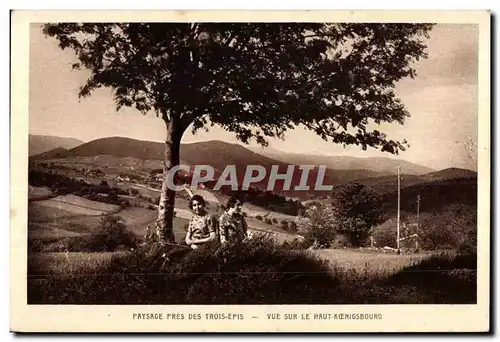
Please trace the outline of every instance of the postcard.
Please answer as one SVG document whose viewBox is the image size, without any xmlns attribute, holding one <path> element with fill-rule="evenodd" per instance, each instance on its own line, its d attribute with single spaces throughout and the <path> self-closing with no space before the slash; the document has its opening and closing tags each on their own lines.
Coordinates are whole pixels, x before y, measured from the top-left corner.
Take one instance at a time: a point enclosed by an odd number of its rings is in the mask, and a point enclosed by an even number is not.
<svg viewBox="0 0 500 342">
<path fill-rule="evenodd" d="M 11 29 L 11 218 L 10 329 L 15 332 L 487 332 L 490 328 L 490 17 L 489 11 L 12 11 Z"/>
</svg>

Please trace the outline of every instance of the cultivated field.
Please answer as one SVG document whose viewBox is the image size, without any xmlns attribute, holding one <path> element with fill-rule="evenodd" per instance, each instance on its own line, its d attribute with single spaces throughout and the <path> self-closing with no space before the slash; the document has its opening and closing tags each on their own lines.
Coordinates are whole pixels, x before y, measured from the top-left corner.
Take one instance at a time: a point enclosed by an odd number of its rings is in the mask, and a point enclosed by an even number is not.
<svg viewBox="0 0 500 342">
<path fill-rule="evenodd" d="M 35 200 L 45 198 L 51 195 L 52 195 L 52 191 L 49 188 L 43 187 L 28 186 L 28 199 L 31 200 Z"/>
<path fill-rule="evenodd" d="M 60 196 L 46 200 L 41 201 L 37 201 L 35 205 L 40 206 L 47 208 L 52 208 L 61 210 L 66 212 L 70 212 L 74 215 L 82 215 L 93 216 L 105 214 L 109 214 L 118 211 L 119 206 L 85 199 L 85 198 L 73 195 L 66 195 Z"/>
</svg>

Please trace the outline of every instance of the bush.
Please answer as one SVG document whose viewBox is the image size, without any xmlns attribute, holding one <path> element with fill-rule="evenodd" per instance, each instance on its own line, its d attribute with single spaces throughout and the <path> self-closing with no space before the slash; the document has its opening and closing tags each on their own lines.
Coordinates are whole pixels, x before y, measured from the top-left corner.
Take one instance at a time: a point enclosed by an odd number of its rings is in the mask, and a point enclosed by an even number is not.
<svg viewBox="0 0 500 342">
<path fill-rule="evenodd" d="M 301 216 L 296 219 L 298 223 L 298 232 L 302 234 L 312 245 L 329 247 L 337 234 L 338 226 L 338 222 L 330 206 L 320 204 L 316 206 L 312 206 L 306 210 L 304 218 Z"/>
<path fill-rule="evenodd" d="M 279 221 L 275 218 L 273 218 L 272 221 L 273 224 L 277 224 L 278 222 Z"/>
<path fill-rule="evenodd" d="M 383 247 L 387 246 L 393 248 L 397 247 L 396 241 L 397 233 L 397 223 L 395 219 L 390 219 L 385 222 L 373 228 L 373 237 L 376 247 Z"/>
<path fill-rule="evenodd" d="M 477 230 L 473 230 L 469 231 L 465 238 L 463 242 L 459 245 L 458 250 L 459 253 L 465 255 L 477 255 Z"/>
<path fill-rule="evenodd" d="M 139 195 L 140 192 L 138 192 L 140 191 L 134 188 L 128 188 L 127 190 L 130 195 L 135 196 Z"/>
<path fill-rule="evenodd" d="M 447 206 L 443 211 L 436 213 L 422 215 L 420 232 L 422 248 L 427 250 L 450 249 L 474 249 L 477 243 L 477 213 L 475 208 L 461 205 Z"/>
<path fill-rule="evenodd" d="M 193 251 L 187 248 L 179 247 L 162 248 L 155 244 L 145 246 L 127 254 L 113 257 L 110 262 L 93 273 L 52 276 L 46 279 L 33 278 L 29 280 L 28 303 L 103 304 L 288 304 L 305 304 L 324 303 L 326 298 L 342 298 L 334 294 L 339 285 L 339 281 L 327 263 L 305 252 L 278 249 L 271 241 L 264 237 L 260 237 L 243 244 L 234 245 L 228 244 L 219 249 L 215 246 Z M 161 257 L 165 252 L 167 259 Z M 31 269 L 32 274 L 38 270 Z"/>
<path fill-rule="evenodd" d="M 120 209 L 122 210 L 127 208 L 131 206 L 129 201 L 127 200 L 120 202 Z"/>
<path fill-rule="evenodd" d="M 28 304 L 181 304 L 272 304 L 476 304 L 477 259 L 472 255 L 439 254 L 390 276 L 361 274 L 352 269 L 341 270 L 315 257 L 311 252 L 296 250 L 302 247 L 298 240 L 278 248 L 263 235 L 243 244 L 226 245 L 219 249 L 217 245 L 194 251 L 179 245 L 165 248 L 153 243 L 130 252 L 124 252 L 107 260 L 91 264 L 84 264 L 68 273 L 63 262 L 59 269 L 45 268 L 44 260 L 33 257 L 28 257 L 28 300 Z"/>
<path fill-rule="evenodd" d="M 264 220 L 262 219 L 264 218 L 260 215 L 256 215 L 255 218 L 260 221 Z"/>
<path fill-rule="evenodd" d="M 135 234 L 127 230 L 122 218 L 118 216 L 103 216 L 99 226 L 95 233 L 91 235 L 89 242 L 90 248 L 94 251 L 112 251 L 121 245 L 131 248 L 135 248 L 137 245 L 137 240 Z"/>
<path fill-rule="evenodd" d="M 268 218 L 265 218 L 264 221 L 266 224 L 271 225 L 272 225 L 272 220 Z"/>
<path fill-rule="evenodd" d="M 425 296 L 434 303 L 453 303 L 458 304 L 473 303 L 477 303 L 477 259 L 475 255 L 467 255 L 444 253 L 438 253 L 414 266 L 408 267 L 397 273 L 389 277 L 386 283 L 387 285 L 401 288 L 411 286 L 416 288 L 420 296 Z"/>
<path fill-rule="evenodd" d="M 303 250 L 307 249 L 312 246 L 311 241 L 307 239 L 302 239 L 296 238 L 290 242 L 286 241 L 281 245 L 281 248 L 288 250 Z"/>
</svg>

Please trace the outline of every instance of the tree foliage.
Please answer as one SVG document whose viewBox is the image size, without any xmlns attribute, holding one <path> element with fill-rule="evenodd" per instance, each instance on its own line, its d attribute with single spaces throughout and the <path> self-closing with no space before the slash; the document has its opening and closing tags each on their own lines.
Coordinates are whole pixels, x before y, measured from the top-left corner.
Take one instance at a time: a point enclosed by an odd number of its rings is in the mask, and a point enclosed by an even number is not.
<svg viewBox="0 0 500 342">
<path fill-rule="evenodd" d="M 62 49 L 69 48 L 76 52 L 79 62 L 72 67 L 89 69 L 92 74 L 80 90 L 80 96 L 85 97 L 99 87 L 113 88 L 118 109 L 124 106 L 137 108 L 142 113 L 154 111 L 168 122 L 177 116 L 182 127 L 192 126 L 193 132 L 209 124 L 215 124 L 235 133 L 244 143 L 253 137 L 265 145 L 265 137 L 282 137 L 286 130 L 302 125 L 314 131 L 323 138 L 337 143 L 376 147 L 394 153 L 405 146 L 401 143 L 389 139 L 381 131 L 369 129 L 369 123 L 402 122 L 409 114 L 394 92 L 395 83 L 402 78 L 416 76 L 411 62 L 426 56 L 422 39 L 433 26 L 427 24 L 289 23 L 55 23 L 45 25 L 44 33 L 57 39 Z"/>
<path fill-rule="evenodd" d="M 322 138 L 339 144 L 378 148 L 391 153 L 397 153 L 405 148 L 405 141 L 394 141 L 372 126 L 386 122 L 397 122 L 403 124 L 409 113 L 395 94 L 395 84 L 403 78 L 416 76 L 411 62 L 426 56 L 423 39 L 433 25 L 427 24 L 321 23 L 206 23 L 52 23 L 44 25 L 44 34 L 56 38 L 61 49 L 72 49 L 79 60 L 72 67 L 90 70 L 90 76 L 79 92 L 80 97 L 87 97 L 96 89 L 104 87 L 113 89 L 117 110 L 123 107 L 133 107 L 144 114 L 151 112 L 162 118 L 166 125 L 164 175 L 158 210 L 157 228 L 163 239 L 174 241 L 172 222 L 175 199 L 175 192 L 166 186 L 169 171 L 180 162 L 180 142 L 185 131 L 190 127 L 193 133 L 214 124 L 234 133 L 239 140 L 246 143 L 253 139 L 266 146 L 268 137 L 283 138 L 286 131 L 298 127 L 304 127 L 313 131 Z"/>
<path fill-rule="evenodd" d="M 339 221 L 340 232 L 346 235 L 354 246 L 359 246 L 363 244 L 368 236 L 372 227 L 379 223 L 383 222 L 382 200 L 378 193 L 372 189 L 360 183 L 354 182 L 346 185 L 341 188 L 334 193 L 332 205 L 336 216 Z"/>
<path fill-rule="evenodd" d="M 298 216 L 295 221 L 299 234 L 303 235 L 308 241 L 310 243 L 316 247 L 329 247 L 340 229 L 338 217 L 337 219 L 334 211 L 330 205 L 318 203 L 307 208 L 302 215 Z"/>
</svg>

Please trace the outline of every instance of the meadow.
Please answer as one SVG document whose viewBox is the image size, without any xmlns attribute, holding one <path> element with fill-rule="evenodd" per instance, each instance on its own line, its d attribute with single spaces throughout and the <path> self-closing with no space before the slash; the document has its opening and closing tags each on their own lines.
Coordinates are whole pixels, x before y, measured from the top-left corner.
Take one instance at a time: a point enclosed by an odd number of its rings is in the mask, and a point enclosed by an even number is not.
<svg viewBox="0 0 500 342">
<path fill-rule="evenodd" d="M 388 254 L 381 252 L 371 252 L 369 253 L 355 249 L 321 249 L 319 250 L 313 250 L 306 253 L 325 261 L 329 265 L 332 270 L 339 269 L 348 273 L 356 274 L 364 277 L 371 276 L 375 276 L 379 277 L 392 275 L 408 267 L 414 266 L 431 257 L 433 253 L 426 253 L 407 255 Z M 100 268 L 105 264 L 110 262 L 113 256 L 123 255 L 128 252 L 119 251 L 117 252 L 100 252 L 96 253 L 80 252 L 42 252 L 29 254 L 29 262 L 33 264 L 36 263 L 48 271 L 59 274 L 63 274 L 69 270 L 79 273 L 84 270 Z"/>
<path fill-rule="evenodd" d="M 140 247 L 136 250 L 108 253 L 30 253 L 28 260 L 28 303 L 35 304 L 253 304 L 413 304 L 476 303 L 476 280 L 475 260 L 472 256 L 430 255 L 415 263 L 406 256 L 391 256 L 393 271 L 381 272 L 366 272 L 366 253 L 352 250 L 337 251 L 321 257 L 307 251 L 284 250 L 264 238 L 256 238 L 242 245 L 230 245 L 218 250 L 185 251 L 180 249 L 174 252 L 153 245 Z M 354 257 L 357 262 L 343 263 L 340 258 Z M 370 253 L 373 259 L 386 256 Z M 170 259 L 164 259 L 161 255 L 166 252 Z"/>
<path fill-rule="evenodd" d="M 476 303 L 476 269 L 473 255 L 463 256 L 455 253 L 439 254 L 427 252 L 398 255 L 370 249 L 332 249 L 310 250 L 283 248 L 282 243 L 294 240 L 297 236 L 248 215 L 247 221 L 254 238 L 242 246 L 230 246 L 221 254 L 215 251 L 193 252 L 180 247 L 170 255 L 177 255 L 174 259 L 165 259 L 162 254 L 169 255 L 169 251 L 150 245 L 140 245 L 147 226 L 153 227 L 158 211 L 142 206 L 123 207 L 89 200 L 78 196 L 68 195 L 47 198 L 48 192 L 35 190 L 31 193 L 36 197 L 28 203 L 29 216 L 28 291 L 28 303 L 63 304 L 259 304 L 324 304 L 455 303 Z M 174 234 L 177 242 L 182 245 L 189 216 L 187 200 L 180 198 L 177 204 L 178 215 L 174 219 Z M 118 235 L 110 235 L 112 239 L 124 237 L 120 242 L 109 244 L 109 237 L 99 236 L 104 221 L 116 215 L 124 228 Z M 217 215 L 223 211 L 220 205 L 212 204 L 211 212 Z M 105 249 L 99 249 L 99 243 L 106 243 Z"/>
<path fill-rule="evenodd" d="M 414 266 L 431 257 L 434 253 L 426 252 L 406 254 L 385 253 L 381 251 L 374 251 L 355 249 L 350 249 L 323 249 L 310 251 L 310 253 L 330 262 L 334 265 L 350 272 L 354 272 L 364 276 L 389 276 L 398 272 L 408 267 Z"/>
</svg>

